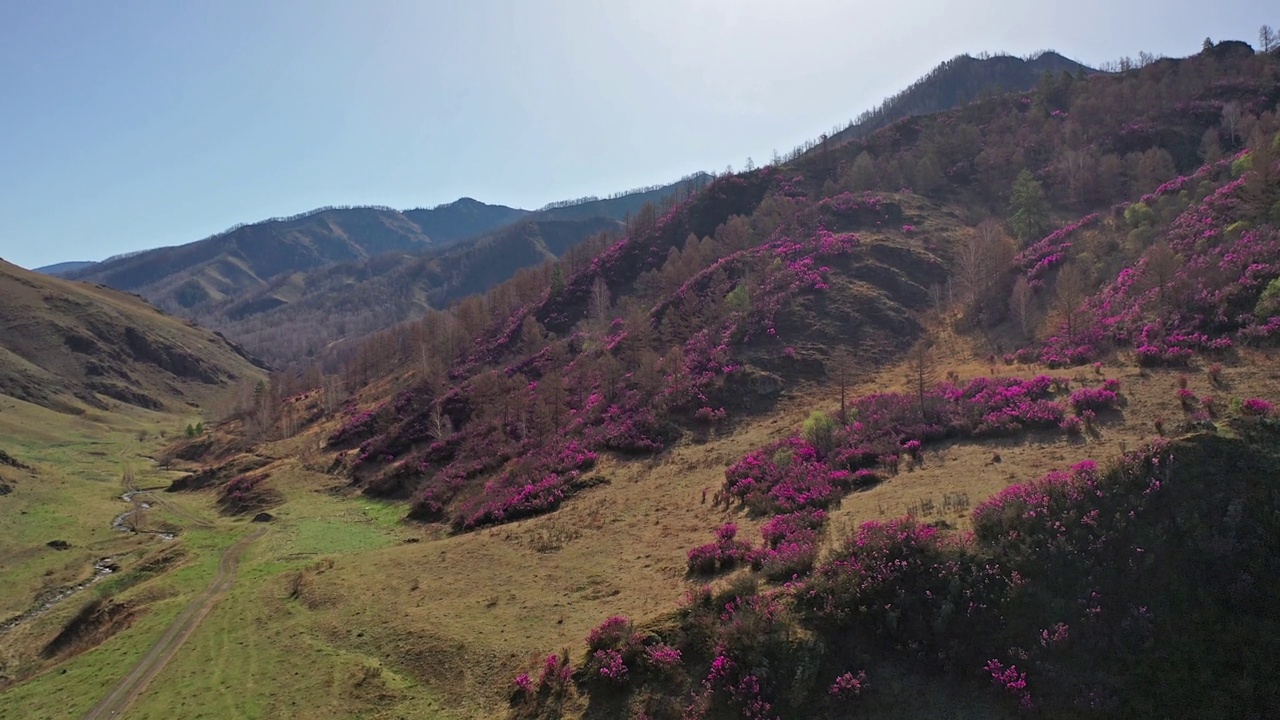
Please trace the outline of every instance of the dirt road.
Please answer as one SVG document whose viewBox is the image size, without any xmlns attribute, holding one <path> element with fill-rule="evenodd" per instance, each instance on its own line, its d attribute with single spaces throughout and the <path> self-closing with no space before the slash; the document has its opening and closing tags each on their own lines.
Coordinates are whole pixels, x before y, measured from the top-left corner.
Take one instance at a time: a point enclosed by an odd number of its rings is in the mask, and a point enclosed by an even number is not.
<svg viewBox="0 0 1280 720">
<path fill-rule="evenodd" d="M 157 642 L 128 674 L 120 680 L 107 696 L 84 716 L 84 720 L 101 720 L 120 717 L 145 689 L 152 679 L 161 671 L 230 587 L 235 577 L 238 560 L 247 548 L 267 531 L 261 528 L 240 540 L 223 553 L 215 576 L 208 587 L 188 604 Z"/>
</svg>

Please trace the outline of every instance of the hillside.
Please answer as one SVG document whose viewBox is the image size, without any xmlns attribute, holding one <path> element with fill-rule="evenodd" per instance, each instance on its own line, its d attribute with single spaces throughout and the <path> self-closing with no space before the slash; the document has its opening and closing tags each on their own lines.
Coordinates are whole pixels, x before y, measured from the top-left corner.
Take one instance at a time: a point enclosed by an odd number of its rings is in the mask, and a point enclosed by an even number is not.
<svg viewBox="0 0 1280 720">
<path fill-rule="evenodd" d="M 828 138 L 828 142 L 841 143 L 866 136 L 903 118 L 915 115 L 926 115 L 954 108 L 992 95 L 1030 90 L 1043 80 L 1045 75 L 1057 76 L 1061 74 L 1086 75 L 1096 72 L 1090 68 L 1050 50 L 1027 59 L 1004 55 L 976 57 L 960 55 L 937 66 L 929 73 L 901 92 L 887 99 L 879 106 L 862 114 L 850 126 Z"/>
<path fill-rule="evenodd" d="M 235 300 L 213 306 L 194 315 L 199 322 L 231 336 L 268 361 L 281 365 L 321 351 L 340 340 L 350 346 L 369 334 L 422 315 L 432 308 L 443 308 L 464 296 L 480 293 L 513 277 L 520 269 L 537 267 L 556 260 L 593 236 L 622 231 L 622 223 L 602 216 L 584 220 L 536 220 L 537 214 L 472 240 L 465 241 L 443 250 L 421 254 L 390 253 L 358 263 L 346 263 L 307 273 L 295 273 L 279 278 L 263 288 Z"/>
<path fill-rule="evenodd" d="M 162 314 L 138 298 L 112 290 L 34 273 L 0 261 L 0 393 L 43 406 L 70 409 L 80 403 L 97 408 L 107 408 L 114 402 L 152 409 L 178 410 L 222 392 L 232 383 L 259 378 L 264 374 L 241 349 L 222 338 L 179 319 Z"/>
<path fill-rule="evenodd" d="M 523 215 L 524 211 L 464 199 L 435 209 L 400 212 L 386 208 L 370 207 L 323 209 L 293 217 L 245 225 L 194 243 L 134 253 L 71 273 L 70 277 L 140 294 L 158 306 L 175 313 L 235 297 L 261 287 L 282 274 L 310 270 L 392 252 L 419 251 L 442 245 L 505 225 Z"/>
<path fill-rule="evenodd" d="M 327 472 L 338 472 L 368 497 L 402 499 L 432 545 L 385 555 L 385 567 L 439 552 L 486 568 L 463 581 L 422 571 L 480 605 L 487 587 L 509 587 L 527 572 L 546 579 L 488 604 L 554 654 L 515 686 L 514 716 L 677 717 L 692 704 L 705 717 L 802 717 L 834 711 L 816 698 L 861 696 L 864 671 L 886 685 L 872 706 L 886 715 L 929 676 L 945 677 L 938 694 L 1002 716 L 1029 696 L 1056 705 L 1094 687 L 1085 675 L 1044 680 L 1027 694 L 1020 673 L 1052 673 L 1052 661 L 1002 656 L 958 626 L 935 639 L 912 623 L 842 614 L 860 604 L 919 594 L 868 569 L 866 579 L 840 564 L 841 543 L 869 519 L 924 515 L 944 530 L 982 525 L 969 511 L 1008 485 L 1185 427 L 1221 429 L 1271 413 L 1280 392 L 1268 367 L 1280 318 L 1271 296 L 1278 276 L 1274 102 L 1280 97 L 1280 64 L 1239 44 L 1223 43 L 1199 55 L 1116 75 L 1058 77 L 1037 92 L 994 97 L 947 113 L 911 119 L 791 164 L 724 177 L 663 215 L 640 223 L 589 261 L 530 287 L 500 286 L 495 302 L 400 327 L 371 340 L 335 383 L 305 403 L 352 387 L 357 397 L 307 438 L 325 438 Z M 892 555 L 905 541 L 928 545 L 928 567 L 949 563 L 951 545 L 908 523 L 861 530 Z M 604 605 L 645 623 L 600 629 L 583 658 L 579 640 L 538 623 L 572 623 Z M 1167 707 L 1131 674 L 1107 689 L 1103 708 Z M 466 625 L 473 634 L 452 662 L 492 667 L 491 651 L 513 640 Z M 448 633 L 429 618 L 480 622 L 469 608 L 440 601 L 403 632 Z M 332 578 L 314 578 L 318 604 L 331 603 L 338 589 L 372 581 L 354 561 Z M 804 666 L 824 673 L 812 694 L 768 669 Z M 839 595 L 809 608 L 788 594 L 788 579 Z M 834 632 L 883 643 L 812 647 L 790 641 Z M 663 613 L 656 595 L 677 596 L 692 590 L 692 608 Z M 1251 117 L 1248 138 L 1226 125 L 1228 105 Z M 1046 622 L 1042 606 L 1017 608 L 1017 622 Z M 991 601 L 995 617 L 973 617 L 975 631 L 1014 612 Z M 961 549 L 959 574 L 988 549 Z M 1128 586 L 1107 586 L 1121 605 L 1137 598 Z M 1102 650 L 1084 643 L 1081 670 Z M 548 591 L 559 582 L 571 583 L 573 599 Z M 1219 612 L 1224 598 L 1205 597 L 1206 611 Z M 403 607 L 387 589 L 388 618 Z M 992 676 L 1004 683 L 996 694 L 983 693 Z M 1142 668 L 1159 665 L 1146 655 L 1130 659 Z M 1266 668 L 1250 667 L 1246 675 L 1255 685 Z"/>
<path fill-rule="evenodd" d="M 98 263 L 91 261 L 69 261 L 33 269 L 36 272 L 59 277 L 69 275 L 76 272 L 85 270 Z"/>
</svg>

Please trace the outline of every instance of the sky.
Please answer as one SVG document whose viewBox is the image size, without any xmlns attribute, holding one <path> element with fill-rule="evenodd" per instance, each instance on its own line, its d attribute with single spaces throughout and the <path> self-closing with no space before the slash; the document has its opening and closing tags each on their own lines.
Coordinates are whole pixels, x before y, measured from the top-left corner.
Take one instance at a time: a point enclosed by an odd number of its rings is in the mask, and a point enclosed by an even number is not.
<svg viewBox="0 0 1280 720">
<path fill-rule="evenodd" d="M 847 122 L 956 54 L 999 50 L 1022 56 L 1050 48 L 1093 66 L 1146 51 L 1176 57 L 1196 53 L 1205 37 L 1255 42 L 1260 24 L 1280 27 L 1280 10 L 1262 0 L 1162 1 L 849 2 L 838 0 L 476 0 L 453 2 L 222 0 L 217 2 L 13 0 L 0 4 L 0 259 L 30 267 L 195 241 L 235 225 L 331 205 L 433 206 L 462 197 L 532 209 L 549 202 L 669 182 L 693 172 L 761 162 Z"/>
</svg>

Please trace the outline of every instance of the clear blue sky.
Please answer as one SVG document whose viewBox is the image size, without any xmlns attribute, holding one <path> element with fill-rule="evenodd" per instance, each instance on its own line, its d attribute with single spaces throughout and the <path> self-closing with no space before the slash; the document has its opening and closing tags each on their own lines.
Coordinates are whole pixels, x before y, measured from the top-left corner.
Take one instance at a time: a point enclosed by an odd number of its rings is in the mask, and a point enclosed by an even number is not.
<svg viewBox="0 0 1280 720">
<path fill-rule="evenodd" d="M 1275 5 L 1260 0 L 1101 2 L 851 2 L 843 0 L 536 0 L 433 2 L 289 0 L 218 1 L 12 0 L 0 6 L 0 257 L 27 267 L 197 240 L 232 225 L 336 203 L 426 207 L 465 196 L 522 207 L 669 181 L 692 171 L 741 167 L 748 155 L 761 162 L 850 119 L 957 53 L 1002 50 L 1021 55 L 1049 47 L 1093 65 L 1144 50 L 1178 57 L 1196 52 L 1205 36 L 1255 41 L 1259 24 L 1280 25 Z"/>
</svg>

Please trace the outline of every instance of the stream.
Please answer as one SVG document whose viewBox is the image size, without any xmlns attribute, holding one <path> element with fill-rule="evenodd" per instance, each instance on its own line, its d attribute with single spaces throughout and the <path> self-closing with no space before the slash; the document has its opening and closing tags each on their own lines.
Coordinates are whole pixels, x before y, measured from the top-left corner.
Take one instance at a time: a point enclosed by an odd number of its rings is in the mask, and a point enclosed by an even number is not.
<svg viewBox="0 0 1280 720">
<path fill-rule="evenodd" d="M 44 614 L 60 603 L 77 593 L 95 584 L 119 570 L 118 560 L 124 554 L 100 558 L 95 562 L 92 576 L 88 579 L 75 584 L 44 591 L 37 595 L 35 602 L 28 610 L 0 625 L 0 634 L 4 634 L 21 624 Z M 151 504 L 139 501 L 135 502 L 134 497 L 144 491 L 133 490 L 123 493 L 120 497 L 124 502 L 129 503 L 131 507 L 114 518 L 111 524 L 113 530 L 130 533 L 156 535 L 166 542 L 175 539 L 176 534 L 169 532 L 138 530 L 128 524 L 129 519 L 151 508 Z"/>
</svg>

